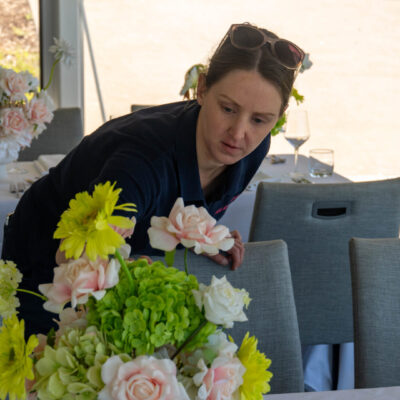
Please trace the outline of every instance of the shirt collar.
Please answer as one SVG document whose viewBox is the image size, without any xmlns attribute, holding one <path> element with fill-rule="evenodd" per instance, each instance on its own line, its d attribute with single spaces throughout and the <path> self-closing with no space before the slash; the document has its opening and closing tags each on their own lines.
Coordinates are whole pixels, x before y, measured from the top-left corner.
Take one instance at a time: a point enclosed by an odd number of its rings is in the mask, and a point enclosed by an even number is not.
<svg viewBox="0 0 400 400">
<path fill-rule="evenodd" d="M 190 101 L 185 106 L 177 137 L 176 147 L 177 151 L 177 162 L 179 179 L 181 190 L 181 194 L 185 202 L 197 203 L 195 205 L 206 205 L 206 203 L 201 186 L 197 160 L 196 143 L 196 128 L 200 107 L 196 101 Z M 222 191 L 227 197 L 232 197 L 233 194 L 237 195 L 243 190 L 256 172 L 268 151 L 270 144 L 270 134 L 265 138 L 261 143 L 253 152 L 233 165 L 229 166 L 225 172 L 226 179 Z"/>
</svg>

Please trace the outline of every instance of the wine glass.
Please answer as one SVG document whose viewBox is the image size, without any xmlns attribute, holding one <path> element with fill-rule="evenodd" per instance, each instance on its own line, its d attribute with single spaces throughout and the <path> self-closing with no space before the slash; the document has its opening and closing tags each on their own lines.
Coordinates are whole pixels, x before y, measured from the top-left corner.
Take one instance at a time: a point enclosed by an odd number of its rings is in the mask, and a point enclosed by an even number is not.
<svg viewBox="0 0 400 400">
<path fill-rule="evenodd" d="M 308 116 L 307 110 L 299 110 L 295 109 L 297 110 L 292 110 L 287 113 L 287 119 L 286 126 L 284 132 L 284 136 L 287 141 L 294 147 L 294 169 L 293 173 L 297 175 L 298 161 L 298 154 L 300 146 L 303 144 L 309 139 L 310 135 Z"/>
</svg>

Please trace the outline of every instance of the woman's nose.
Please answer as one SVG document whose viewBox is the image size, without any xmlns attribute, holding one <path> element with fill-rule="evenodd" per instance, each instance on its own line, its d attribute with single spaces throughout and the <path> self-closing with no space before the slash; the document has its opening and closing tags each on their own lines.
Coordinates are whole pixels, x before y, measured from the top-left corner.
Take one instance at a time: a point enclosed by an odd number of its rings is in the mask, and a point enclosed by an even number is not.
<svg viewBox="0 0 400 400">
<path fill-rule="evenodd" d="M 245 121 L 241 118 L 238 117 L 233 121 L 230 127 L 229 132 L 230 136 L 237 141 L 241 140 L 245 135 L 246 129 L 246 125 Z"/>
</svg>

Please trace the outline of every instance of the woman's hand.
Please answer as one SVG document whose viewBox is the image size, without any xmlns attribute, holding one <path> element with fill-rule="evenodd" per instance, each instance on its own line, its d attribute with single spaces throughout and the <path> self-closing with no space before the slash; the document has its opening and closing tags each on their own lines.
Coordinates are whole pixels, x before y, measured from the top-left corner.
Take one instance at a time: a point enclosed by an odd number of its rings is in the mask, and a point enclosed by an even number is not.
<svg viewBox="0 0 400 400">
<path fill-rule="evenodd" d="M 239 232 L 236 230 L 231 232 L 231 236 L 235 239 L 233 247 L 229 250 L 223 253 L 218 254 L 213 256 L 207 256 L 212 260 L 221 265 L 227 265 L 231 262 L 231 270 L 235 270 L 240 267 L 243 261 L 245 251 L 241 236 Z"/>
</svg>

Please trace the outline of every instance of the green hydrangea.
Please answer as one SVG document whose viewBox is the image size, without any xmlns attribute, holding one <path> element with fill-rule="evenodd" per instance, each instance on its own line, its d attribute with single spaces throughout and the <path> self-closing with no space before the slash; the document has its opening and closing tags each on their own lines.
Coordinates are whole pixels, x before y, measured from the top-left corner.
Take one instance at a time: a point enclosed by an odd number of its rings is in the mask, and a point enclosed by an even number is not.
<svg viewBox="0 0 400 400">
<path fill-rule="evenodd" d="M 36 382 L 34 389 L 38 392 L 38 397 L 42 400 L 55 400 L 59 399 L 70 400 L 96 400 L 98 392 L 102 389 L 104 385 L 101 378 L 101 367 L 111 354 L 111 350 L 108 346 L 96 327 L 92 326 L 85 330 L 75 329 L 68 330 L 64 335 L 60 337 L 59 341 L 55 347 L 46 346 L 42 357 L 35 363 Z"/>
<path fill-rule="evenodd" d="M 120 271 L 120 282 L 113 288 L 108 290 L 106 294 L 100 301 L 91 297 L 88 303 L 89 312 L 87 316 L 89 325 L 95 325 L 105 334 L 107 341 L 114 344 L 119 352 L 131 354 L 135 356 L 146 354 L 150 355 L 159 347 L 168 344 L 179 347 L 201 324 L 205 325 L 185 349 L 192 349 L 207 341 L 207 337 L 217 329 L 215 325 L 206 321 L 204 316 L 195 303 L 192 290 L 198 288 L 198 282 L 196 277 L 172 267 L 167 267 L 159 261 L 149 265 L 147 260 L 141 259 L 127 264 L 133 279 L 135 289 L 131 290 L 128 282 Z"/>
<path fill-rule="evenodd" d="M 16 291 L 22 279 L 22 275 L 17 268 L 15 263 L 11 261 L 6 261 L 0 260 L 0 315 L 4 318 L 9 318 L 17 312 L 15 308 L 18 308 L 20 304 L 18 299 L 16 296 Z"/>
</svg>

